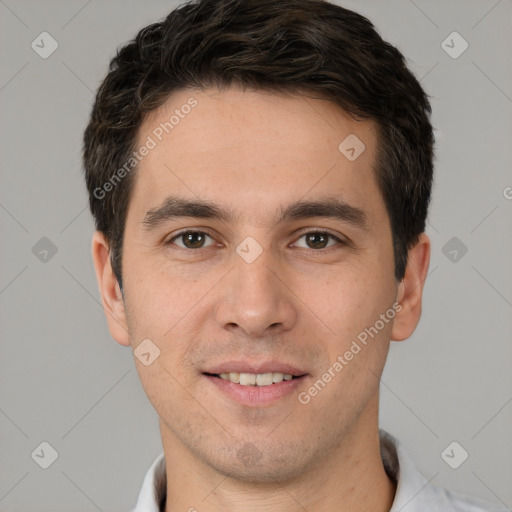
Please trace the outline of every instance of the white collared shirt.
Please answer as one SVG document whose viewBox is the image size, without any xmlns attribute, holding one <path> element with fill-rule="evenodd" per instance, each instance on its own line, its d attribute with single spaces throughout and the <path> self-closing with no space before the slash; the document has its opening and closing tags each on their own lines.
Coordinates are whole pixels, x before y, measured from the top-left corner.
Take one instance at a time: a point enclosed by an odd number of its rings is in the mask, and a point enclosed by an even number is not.
<svg viewBox="0 0 512 512">
<path fill-rule="evenodd" d="M 416 467 L 400 442 L 390 434 L 381 429 L 379 430 L 381 455 L 386 471 L 397 485 L 395 497 L 390 512 L 511 512 L 508 508 L 492 504 L 479 499 L 446 490 L 429 483 Z M 165 503 L 166 487 L 166 470 L 164 453 L 161 453 L 152 464 L 145 477 L 141 488 L 136 507 L 130 512 L 163 512 Z"/>
</svg>

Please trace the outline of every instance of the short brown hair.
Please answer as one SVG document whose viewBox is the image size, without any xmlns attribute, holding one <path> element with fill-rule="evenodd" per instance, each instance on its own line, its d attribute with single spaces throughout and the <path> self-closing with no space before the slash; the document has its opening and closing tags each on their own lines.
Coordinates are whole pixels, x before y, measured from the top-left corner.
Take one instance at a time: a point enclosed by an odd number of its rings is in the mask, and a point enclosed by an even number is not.
<svg viewBox="0 0 512 512">
<path fill-rule="evenodd" d="M 418 81 L 408 69 L 403 56 L 396 48 L 382 39 L 368 19 L 354 12 L 323 0 L 198 0 L 185 3 L 174 10 L 162 21 L 143 28 L 134 39 L 120 49 L 110 63 L 109 72 L 99 88 L 84 137 L 83 159 L 91 209 L 98 230 L 104 233 L 110 245 L 113 270 L 122 287 L 122 249 L 126 215 L 135 173 L 128 173 L 106 192 L 104 186 L 129 159 L 134 149 L 139 128 L 148 113 L 163 104 L 174 91 L 185 88 L 228 87 L 234 85 L 262 90 L 288 92 L 329 99 L 357 119 L 374 119 L 379 129 L 376 179 L 387 208 L 392 230 L 396 280 L 403 279 L 409 250 L 424 230 L 432 186 L 434 137 L 430 120 L 431 108 L 428 98 Z"/>
</svg>

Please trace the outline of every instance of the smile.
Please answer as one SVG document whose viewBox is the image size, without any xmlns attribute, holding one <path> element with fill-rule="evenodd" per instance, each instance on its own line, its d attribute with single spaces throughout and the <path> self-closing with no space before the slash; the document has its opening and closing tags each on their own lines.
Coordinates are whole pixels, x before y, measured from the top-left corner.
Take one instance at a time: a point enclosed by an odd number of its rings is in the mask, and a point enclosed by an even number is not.
<svg viewBox="0 0 512 512">
<path fill-rule="evenodd" d="M 227 381 L 244 386 L 268 386 L 279 383 L 283 381 L 288 381 L 298 377 L 279 372 L 271 372 L 255 374 L 256 373 L 245 373 L 233 372 L 227 373 L 223 372 L 215 376 Z"/>
<path fill-rule="evenodd" d="M 304 381 L 308 378 L 309 374 L 304 374 L 295 376 L 291 374 L 279 372 L 252 373 L 242 372 L 222 372 L 218 374 L 210 373 L 203 373 L 205 380 L 221 395 L 244 406 L 253 407 L 269 406 L 275 404 L 288 397 L 298 394 L 304 385 Z"/>
</svg>

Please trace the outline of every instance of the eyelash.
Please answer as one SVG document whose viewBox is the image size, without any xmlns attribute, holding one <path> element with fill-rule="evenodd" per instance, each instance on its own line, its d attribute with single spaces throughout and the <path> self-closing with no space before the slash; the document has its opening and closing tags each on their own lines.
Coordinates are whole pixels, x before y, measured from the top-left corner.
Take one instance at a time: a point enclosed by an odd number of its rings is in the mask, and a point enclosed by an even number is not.
<svg viewBox="0 0 512 512">
<path fill-rule="evenodd" d="M 296 239 L 298 240 L 306 236 L 312 234 L 321 234 L 325 235 L 331 239 L 335 240 L 337 244 L 324 248 L 320 249 L 304 248 L 307 250 L 316 253 L 321 252 L 325 254 L 337 249 L 339 245 L 348 245 L 348 243 L 337 236 L 327 231 L 319 229 L 304 232 Z M 188 230 L 181 231 L 165 242 L 165 245 L 173 245 L 173 242 L 183 236 L 192 233 L 201 234 L 206 235 L 213 239 L 213 235 L 207 231 L 201 230 L 192 230 L 188 229 Z M 195 249 L 177 246 L 181 250 L 189 252 L 196 252 L 204 249 L 208 249 L 208 247 L 202 247 Z"/>
</svg>

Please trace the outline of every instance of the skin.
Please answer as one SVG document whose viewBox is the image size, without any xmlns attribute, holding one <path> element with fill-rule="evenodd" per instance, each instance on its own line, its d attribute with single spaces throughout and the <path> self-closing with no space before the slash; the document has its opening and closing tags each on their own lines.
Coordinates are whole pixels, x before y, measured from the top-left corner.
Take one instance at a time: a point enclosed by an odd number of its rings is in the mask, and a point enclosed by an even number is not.
<svg viewBox="0 0 512 512">
<path fill-rule="evenodd" d="M 384 471 L 379 449 L 378 426 L 379 382 L 391 340 L 401 341 L 411 336 L 420 318 L 423 287 L 430 259 L 430 241 L 424 233 L 410 251 L 406 274 L 400 284 L 395 280 L 391 228 L 383 200 L 376 183 L 374 165 L 378 141 L 374 121 L 357 122 L 330 101 L 232 88 L 221 90 L 180 90 L 146 118 L 137 135 L 140 143 L 193 96 L 199 104 L 140 162 L 127 214 L 123 255 L 123 298 L 110 265 L 108 243 L 99 231 L 93 235 L 92 252 L 103 303 L 112 337 L 120 344 L 134 349 L 148 337 L 162 352 L 149 367 L 134 359 L 144 390 L 158 413 L 167 469 L 167 512 L 188 510 L 211 511 L 389 511 L 396 488 Z M 234 359 L 287 361 L 308 373 L 297 391 L 269 405 L 243 406 L 220 392 L 201 373 L 211 366 Z M 299 200 L 321 200 L 335 195 L 364 211 L 369 222 L 366 230 L 337 219 L 318 217 L 275 223 L 280 208 Z M 147 212 L 159 206 L 171 194 L 182 198 L 207 200 L 232 210 L 238 216 L 230 222 L 210 219 L 171 218 L 149 231 L 142 225 Z M 397 301 L 401 304 L 401 310 L 306 406 L 298 401 L 298 392 L 307 391 L 349 348 L 360 332 L 372 325 Z M 337 147 L 350 134 L 355 134 L 367 147 L 355 161 L 349 161 Z M 236 253 L 237 246 L 249 235 L 262 247 L 262 254 L 250 265 Z M 170 238 L 185 228 L 207 232 L 202 249 L 184 249 L 187 240 Z M 303 235 L 315 228 L 334 235 L 347 244 L 328 238 L 327 247 Z M 258 455 L 248 464 L 239 454 L 250 450 Z"/>
</svg>

